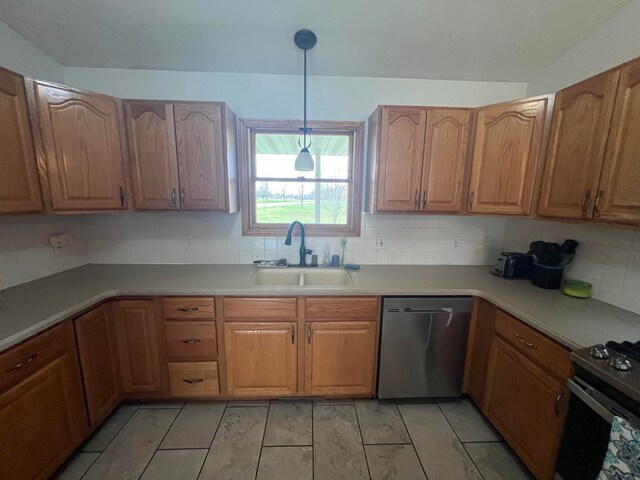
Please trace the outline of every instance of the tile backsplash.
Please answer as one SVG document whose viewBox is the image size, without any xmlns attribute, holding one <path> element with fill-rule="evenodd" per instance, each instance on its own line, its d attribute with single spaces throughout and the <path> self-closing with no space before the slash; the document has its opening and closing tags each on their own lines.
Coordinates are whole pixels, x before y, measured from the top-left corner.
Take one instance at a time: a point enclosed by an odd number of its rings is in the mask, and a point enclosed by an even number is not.
<svg viewBox="0 0 640 480">
<path fill-rule="evenodd" d="M 640 314 L 640 230 L 636 230 L 594 225 L 568 223 L 553 221 L 514 219 L 509 219 L 506 224 L 504 250 L 527 251 L 530 243 L 535 240 L 541 240 L 561 243 L 569 237 L 580 242 L 574 262 L 568 266 L 565 277 L 583 279 L 593 284 L 593 296 L 601 300 Z"/>
</svg>

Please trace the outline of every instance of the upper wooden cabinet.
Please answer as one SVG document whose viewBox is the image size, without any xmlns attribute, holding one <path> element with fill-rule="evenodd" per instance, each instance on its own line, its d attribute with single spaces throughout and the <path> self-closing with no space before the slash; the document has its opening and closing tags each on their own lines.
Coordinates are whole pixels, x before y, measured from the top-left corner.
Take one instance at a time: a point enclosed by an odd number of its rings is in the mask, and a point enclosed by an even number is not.
<svg viewBox="0 0 640 480">
<path fill-rule="evenodd" d="M 136 204 L 138 210 L 172 210 L 176 209 L 238 211 L 238 205 L 235 114 L 223 103 L 174 103 L 130 100 L 125 102 L 125 112 Z"/>
<path fill-rule="evenodd" d="M 7 70 L 0 68 L 0 117 L 2 121 L 0 125 L 0 169 L 2 173 L 0 177 L 0 213 L 36 212 L 43 209 L 34 148 L 26 100 L 23 77 Z"/>
<path fill-rule="evenodd" d="M 560 91 L 556 95 L 553 119 L 538 211 L 538 215 L 568 218 L 585 218 L 590 217 L 595 202 L 611 120 L 619 77 L 619 70 L 613 70 L 589 79 Z M 612 152 L 612 159 L 619 156 Z"/>
<path fill-rule="evenodd" d="M 127 208 L 124 160 L 124 144 L 121 129 L 121 112 L 120 101 L 108 96 L 76 90 L 68 87 L 39 81 L 32 82 L 38 120 L 42 154 L 41 173 L 47 181 L 42 183 L 49 187 L 52 210 L 115 210 Z"/>
<path fill-rule="evenodd" d="M 546 114 L 549 98 L 545 96 L 493 105 L 478 109 L 477 114 L 471 175 L 468 202 L 468 211 L 475 213 L 517 215 L 530 215 L 533 196 L 542 163 L 541 158 L 542 144 Z"/>
<path fill-rule="evenodd" d="M 145 210 L 149 209 L 174 210 L 179 208 L 178 200 L 179 190 L 178 173 L 174 126 L 173 106 L 164 102 L 136 101 L 128 101 L 124 103 L 129 153 L 131 164 L 133 189 L 136 209 Z"/>
<path fill-rule="evenodd" d="M 106 303 L 77 318 L 74 322 L 85 390 L 90 423 L 94 426 L 100 423 L 116 407 L 120 400 L 120 392 L 119 371 L 116 340 L 113 322 L 112 304 Z"/>
<path fill-rule="evenodd" d="M 372 212 L 405 212 L 418 211 L 441 212 L 459 212 L 462 207 L 467 141 L 470 113 L 469 109 L 390 106 L 380 106 L 369 118 L 369 178 L 367 188 L 367 209 Z"/>
<path fill-rule="evenodd" d="M 635 60 L 621 68 L 619 83 L 602 173 L 594 206 L 593 216 L 602 220 L 640 224 L 640 60 Z"/>
</svg>

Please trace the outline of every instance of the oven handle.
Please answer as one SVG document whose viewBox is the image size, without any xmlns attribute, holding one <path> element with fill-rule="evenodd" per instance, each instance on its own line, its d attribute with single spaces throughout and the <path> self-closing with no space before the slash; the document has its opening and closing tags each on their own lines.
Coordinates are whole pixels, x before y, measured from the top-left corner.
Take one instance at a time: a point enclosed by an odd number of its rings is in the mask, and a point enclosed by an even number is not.
<svg viewBox="0 0 640 480">
<path fill-rule="evenodd" d="M 640 425 L 640 419 L 610 399 L 582 380 L 575 378 L 567 381 L 569 390 L 606 421 L 611 424 L 615 415 L 623 418 L 636 425 Z"/>
</svg>

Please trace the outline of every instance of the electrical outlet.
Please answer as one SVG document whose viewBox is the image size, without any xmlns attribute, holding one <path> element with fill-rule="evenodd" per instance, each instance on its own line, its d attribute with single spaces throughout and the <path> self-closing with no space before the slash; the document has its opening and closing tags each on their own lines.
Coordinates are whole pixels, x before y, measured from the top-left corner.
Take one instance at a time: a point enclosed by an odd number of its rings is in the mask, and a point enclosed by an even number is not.
<svg viewBox="0 0 640 480">
<path fill-rule="evenodd" d="M 460 239 L 456 238 L 453 238 L 451 244 L 451 250 L 457 251 L 460 250 L 461 243 Z"/>
<path fill-rule="evenodd" d="M 193 236 L 191 235 L 185 235 L 185 249 L 192 249 L 194 248 L 193 241 Z"/>
<path fill-rule="evenodd" d="M 384 250 L 386 247 L 386 242 L 384 237 L 377 237 L 375 240 L 375 249 L 378 250 Z"/>
</svg>

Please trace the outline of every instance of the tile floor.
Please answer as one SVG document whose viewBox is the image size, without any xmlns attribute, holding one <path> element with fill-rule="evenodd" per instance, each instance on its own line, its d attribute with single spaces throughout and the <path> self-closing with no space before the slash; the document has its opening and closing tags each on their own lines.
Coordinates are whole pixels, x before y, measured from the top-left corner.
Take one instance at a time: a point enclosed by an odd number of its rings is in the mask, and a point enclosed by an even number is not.
<svg viewBox="0 0 640 480">
<path fill-rule="evenodd" d="M 300 400 L 122 405 L 80 449 L 55 478 L 61 480 L 225 480 L 289 480 L 391 479 L 454 480 L 515 480 L 532 478 L 514 454 L 473 405 L 466 399 L 461 401 L 411 404 L 380 402 L 373 400 Z"/>
</svg>

